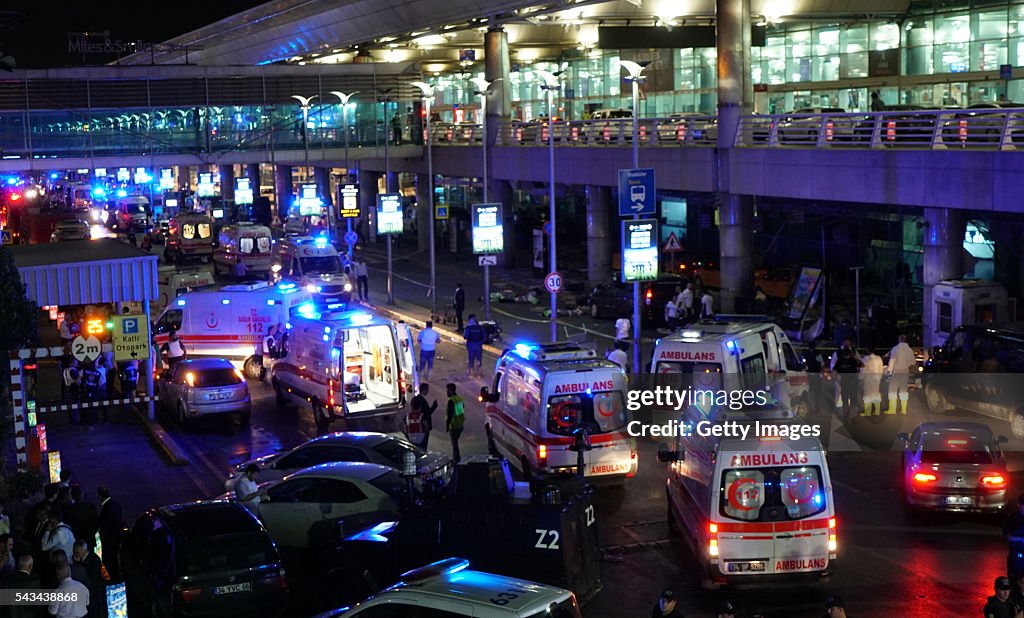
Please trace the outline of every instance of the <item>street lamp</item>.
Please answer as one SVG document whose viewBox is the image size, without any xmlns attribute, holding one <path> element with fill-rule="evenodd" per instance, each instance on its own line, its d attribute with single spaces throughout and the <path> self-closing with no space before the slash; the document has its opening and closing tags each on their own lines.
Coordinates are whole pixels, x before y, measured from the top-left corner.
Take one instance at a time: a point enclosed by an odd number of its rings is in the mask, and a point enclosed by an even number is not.
<svg viewBox="0 0 1024 618">
<path fill-rule="evenodd" d="M 426 206 L 429 210 L 428 218 L 429 222 L 429 255 L 430 269 L 429 292 L 431 303 L 431 316 L 437 313 L 436 298 L 436 269 L 435 236 L 434 189 L 434 177 L 432 167 L 431 105 L 435 94 L 435 89 L 432 85 L 419 81 L 411 83 L 421 91 L 425 111 L 426 123 L 425 122 L 428 174 L 428 202 Z"/>
<path fill-rule="evenodd" d="M 549 222 L 550 228 L 549 245 L 551 273 L 557 272 L 556 253 L 556 218 L 555 185 L 554 128 L 553 123 L 554 95 L 559 86 L 558 76 L 562 72 L 554 73 L 542 70 L 535 71 L 544 82 L 539 86 L 547 92 L 548 112 L 549 172 L 549 183 L 550 187 L 549 202 Z M 550 292 L 550 327 L 551 341 L 555 342 L 558 338 L 557 325 L 557 296 L 556 292 Z"/>
<path fill-rule="evenodd" d="M 619 65 L 627 71 L 628 75 L 626 79 L 630 81 L 632 86 L 632 168 L 639 168 L 638 131 L 639 82 L 643 80 L 642 72 L 646 66 L 627 60 L 620 60 Z M 632 367 L 634 375 L 638 375 L 640 371 L 640 348 L 641 326 L 640 301 L 639 281 L 633 281 L 633 360 Z M 634 214 L 633 219 L 638 220 L 640 215 Z"/>
<path fill-rule="evenodd" d="M 308 112 L 311 106 L 312 101 L 318 97 L 318 95 L 314 95 L 310 97 L 304 97 L 300 95 L 291 95 L 292 98 L 298 101 L 302 108 L 303 116 L 302 132 L 305 152 L 305 173 L 307 183 L 310 175 L 309 162 L 308 133 Z"/>
<path fill-rule="evenodd" d="M 344 146 L 346 177 L 346 181 L 351 182 L 349 151 L 349 138 L 348 111 L 350 101 L 357 92 L 353 92 L 348 94 L 338 91 L 332 91 L 329 93 L 339 98 L 342 111 L 342 120 L 344 135 Z M 352 231 L 352 220 L 347 218 L 346 221 L 346 236 L 350 235 Z M 351 262 L 353 255 L 353 244 L 348 244 L 348 254 L 349 262 Z M 340 200 L 338 204 L 340 206 Z"/>
<path fill-rule="evenodd" d="M 489 203 L 488 196 L 488 144 L 487 131 L 486 108 L 487 97 L 491 92 L 492 85 L 501 78 L 489 82 L 481 77 L 475 77 L 470 79 L 477 88 L 476 95 L 480 96 L 481 106 L 481 125 L 483 152 L 483 172 L 482 176 L 483 192 L 483 203 Z M 484 278 L 485 318 L 488 322 L 491 318 L 490 311 L 490 289 L 489 264 L 484 264 Z"/>
</svg>

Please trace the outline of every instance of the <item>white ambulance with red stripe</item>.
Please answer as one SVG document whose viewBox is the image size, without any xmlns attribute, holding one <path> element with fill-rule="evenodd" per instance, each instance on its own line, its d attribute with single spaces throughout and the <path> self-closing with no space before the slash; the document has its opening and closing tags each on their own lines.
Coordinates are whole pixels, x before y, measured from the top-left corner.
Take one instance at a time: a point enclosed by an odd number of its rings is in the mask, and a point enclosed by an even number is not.
<svg viewBox="0 0 1024 618">
<path fill-rule="evenodd" d="M 624 371 L 616 364 L 598 357 L 594 351 L 573 344 L 557 343 L 545 345 L 519 344 L 504 353 L 497 361 L 492 391 L 486 388 L 481 390 L 481 399 L 486 402 L 485 427 L 490 453 L 500 454 L 517 464 L 526 476 L 552 472 L 578 472 L 578 450 L 572 450 L 583 435 L 590 448 L 584 450 L 585 476 L 591 481 L 622 482 L 636 474 L 638 462 L 635 441 L 626 433 L 629 417 L 625 404 L 627 381 Z"/>
<path fill-rule="evenodd" d="M 766 316 L 752 315 L 721 315 L 712 320 L 700 321 L 670 335 L 657 340 L 650 370 L 652 379 L 660 385 L 670 386 L 681 391 L 686 389 L 736 392 L 766 390 L 771 409 L 782 408 L 788 416 L 805 418 L 810 408 L 807 374 L 802 361 L 784 331 Z M 725 408 L 712 415 L 717 421 L 732 417 L 749 418 L 753 410 L 749 408 L 737 415 Z"/>
<path fill-rule="evenodd" d="M 697 432 L 677 438 L 674 446 L 659 445 L 658 460 L 671 463 L 666 486 L 669 527 L 681 532 L 700 561 L 703 587 L 712 589 L 725 585 L 801 584 L 831 575 L 838 552 L 838 527 L 827 458 L 817 437 L 758 437 L 752 433 L 746 439 L 702 437 Z"/>
<path fill-rule="evenodd" d="M 274 360 L 270 376 L 279 407 L 290 403 L 311 407 L 314 418 L 321 418 L 325 408 L 335 415 L 347 418 L 359 418 L 394 414 L 403 409 L 418 387 L 413 340 L 408 325 L 363 311 L 338 311 L 318 313 L 303 305 L 298 314 L 291 319 L 287 333 L 284 357 Z"/>
<path fill-rule="evenodd" d="M 271 325 L 286 325 L 291 315 L 301 306 L 305 305 L 312 309 L 312 294 L 292 283 L 271 284 L 263 282 L 246 285 L 229 285 L 218 289 L 186 293 L 173 299 L 155 321 L 154 332 L 157 348 L 167 341 L 172 328 L 176 331 L 189 357 L 215 357 L 228 359 L 237 367 L 243 369 L 249 379 L 259 379 L 260 371 L 254 357 L 257 342 L 262 342 Z"/>
</svg>

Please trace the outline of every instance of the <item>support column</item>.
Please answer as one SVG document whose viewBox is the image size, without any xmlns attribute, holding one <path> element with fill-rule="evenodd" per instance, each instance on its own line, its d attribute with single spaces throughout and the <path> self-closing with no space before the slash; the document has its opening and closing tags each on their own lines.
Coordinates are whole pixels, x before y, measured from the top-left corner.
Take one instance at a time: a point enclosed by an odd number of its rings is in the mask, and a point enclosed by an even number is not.
<svg viewBox="0 0 1024 618">
<path fill-rule="evenodd" d="M 218 166 L 220 177 L 221 193 L 223 202 L 225 206 L 225 216 L 226 220 L 233 220 L 238 217 L 234 214 L 234 188 L 235 171 L 233 165 L 227 164 Z"/>
<path fill-rule="evenodd" d="M 359 169 L 358 174 L 359 196 L 361 215 L 358 224 L 362 237 L 370 242 L 376 242 L 376 227 L 375 223 L 376 207 L 376 200 L 378 192 L 379 180 L 382 175 L 380 172 Z"/>
<path fill-rule="evenodd" d="M 284 220 L 287 216 L 292 200 L 294 190 L 292 184 L 292 167 L 287 165 L 275 164 L 274 171 L 275 209 L 273 215 L 279 218 L 283 224 Z"/>
<path fill-rule="evenodd" d="M 484 43 L 485 67 L 485 79 L 492 84 L 486 97 L 487 149 L 487 171 L 488 185 L 487 189 L 489 201 L 503 204 L 505 251 L 498 258 L 499 265 L 508 268 L 515 268 L 515 231 L 511 188 L 507 181 L 497 180 L 491 172 L 493 168 L 493 147 L 502 128 L 507 125 L 511 117 L 510 61 L 507 32 L 498 26 L 486 31 Z"/>
<path fill-rule="evenodd" d="M 586 190 L 587 257 L 588 281 L 591 285 L 595 285 L 608 282 L 611 275 L 611 257 L 612 253 L 609 226 L 611 203 L 611 187 L 596 185 L 587 185 Z"/>
<path fill-rule="evenodd" d="M 934 308 L 933 291 L 935 284 L 943 280 L 963 276 L 963 244 L 966 228 L 966 221 L 963 211 L 943 208 L 925 208 L 924 213 L 924 257 L 923 280 L 923 344 L 927 350 L 932 347 L 932 332 Z"/>
<path fill-rule="evenodd" d="M 176 166 L 177 184 L 179 190 L 187 190 L 191 189 L 191 168 L 188 166 L 182 166 Z M 179 202 L 179 208 L 185 205 L 181 202 Z"/>
<path fill-rule="evenodd" d="M 260 164 L 244 164 L 245 177 L 252 179 L 252 188 L 254 192 L 254 195 L 259 195 L 260 174 Z"/>
<path fill-rule="evenodd" d="M 327 204 L 333 204 L 330 179 L 330 168 L 324 167 L 313 167 L 314 181 L 318 186 L 321 195 L 326 205 Z"/>
<path fill-rule="evenodd" d="M 503 218 L 504 252 L 497 256 L 497 266 L 511 269 L 516 267 L 516 255 L 517 245 L 516 240 L 515 217 L 512 188 L 509 182 L 505 180 L 496 180 L 492 178 L 489 181 L 489 201 L 503 204 Z"/>
<path fill-rule="evenodd" d="M 429 227 L 433 221 L 432 209 L 433 207 L 432 198 L 429 194 L 429 174 L 416 174 L 416 186 L 417 210 L 416 214 L 417 234 L 417 248 L 421 251 L 429 249 Z"/>
<path fill-rule="evenodd" d="M 751 110 L 753 97 L 748 50 L 750 49 L 750 0 L 716 0 L 717 26 L 718 106 L 719 129 L 718 136 L 718 185 L 720 208 L 720 230 L 721 297 L 717 311 L 725 313 L 748 309 L 744 302 L 737 303 L 738 298 L 749 299 L 753 291 L 752 244 L 752 227 L 753 205 L 751 197 L 730 194 L 730 155 L 741 116 Z"/>
</svg>

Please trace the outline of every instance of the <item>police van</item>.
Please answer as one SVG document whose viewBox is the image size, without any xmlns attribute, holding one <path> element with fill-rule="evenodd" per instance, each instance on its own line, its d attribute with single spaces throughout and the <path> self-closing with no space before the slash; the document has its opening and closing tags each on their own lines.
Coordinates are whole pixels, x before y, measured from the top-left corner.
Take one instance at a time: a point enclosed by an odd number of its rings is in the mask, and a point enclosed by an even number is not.
<svg viewBox="0 0 1024 618">
<path fill-rule="evenodd" d="M 485 387 L 481 391 L 481 398 L 485 403 L 485 429 L 491 454 L 500 454 L 517 464 L 526 476 L 549 472 L 577 472 L 579 430 L 583 430 L 589 445 L 584 457 L 585 476 L 593 480 L 620 482 L 636 474 L 638 463 L 635 442 L 626 434 L 629 418 L 625 404 L 627 381 L 624 371 L 616 364 L 597 357 L 593 350 L 565 343 L 543 345 L 519 344 L 504 353 L 497 361 L 492 392 Z"/>
<path fill-rule="evenodd" d="M 765 316 L 749 315 L 723 315 L 692 324 L 683 330 L 657 340 L 651 363 L 651 378 L 659 384 L 680 390 L 697 389 L 731 393 L 764 391 L 771 408 L 781 407 L 791 415 L 803 418 L 811 411 L 807 375 L 802 360 L 781 328 Z M 727 408 L 715 409 L 716 420 L 725 420 L 732 414 Z M 732 416 L 749 417 L 754 407 L 748 404 L 742 414 Z"/>
<path fill-rule="evenodd" d="M 291 320 L 287 331 L 284 356 L 274 361 L 271 371 L 271 381 L 279 407 L 291 403 L 312 406 L 315 419 L 325 406 L 334 414 L 349 418 L 356 418 L 395 414 L 405 406 L 407 399 L 418 387 L 412 336 L 408 325 L 362 311 L 331 311 L 320 313 L 303 305 Z"/>
<path fill-rule="evenodd" d="M 218 235 L 218 245 L 213 254 L 213 271 L 232 273 L 240 261 L 245 265 L 247 274 L 270 273 L 272 258 L 272 234 L 270 228 L 250 222 L 240 222 L 236 224 L 224 226 Z"/>
<path fill-rule="evenodd" d="M 254 356 L 256 344 L 262 341 L 272 324 L 286 326 L 291 316 L 301 307 L 307 310 L 313 310 L 312 298 L 309 293 L 290 283 L 274 285 L 262 282 L 248 285 L 229 285 L 219 289 L 186 293 L 172 300 L 156 320 L 154 328 L 155 337 L 158 348 L 169 339 L 169 331 L 173 328 L 184 345 L 189 357 L 202 356 L 225 358 L 244 371 L 249 379 L 259 379 L 260 367 Z"/>
<path fill-rule="evenodd" d="M 826 455 L 817 437 L 750 436 L 744 439 L 707 437 L 695 433 L 677 438 L 673 447 L 659 445 L 658 460 L 670 463 L 666 487 L 669 528 L 680 531 L 701 563 L 702 586 L 711 590 L 720 586 L 792 583 L 808 583 L 831 575 L 838 552 L 837 519 Z"/>
<path fill-rule="evenodd" d="M 278 280 L 293 282 L 309 291 L 318 302 L 326 303 L 347 302 L 351 299 L 352 285 L 344 271 L 342 256 L 325 236 L 312 237 L 303 235 L 302 237 L 286 237 L 277 243 L 275 255 L 271 269 Z"/>
</svg>

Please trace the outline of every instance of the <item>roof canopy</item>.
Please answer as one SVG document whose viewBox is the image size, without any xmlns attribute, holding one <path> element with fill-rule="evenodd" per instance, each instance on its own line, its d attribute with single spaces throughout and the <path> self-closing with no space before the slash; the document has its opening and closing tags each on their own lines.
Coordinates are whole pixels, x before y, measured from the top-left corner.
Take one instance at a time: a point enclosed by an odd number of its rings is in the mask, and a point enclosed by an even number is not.
<svg viewBox="0 0 1024 618">
<path fill-rule="evenodd" d="M 26 289 L 27 296 L 39 306 L 70 305 L 124 302 L 139 302 L 156 299 L 158 289 L 157 275 L 158 269 L 157 256 L 115 239 L 94 240 L 15 246 L 9 248 Z"/>
</svg>

